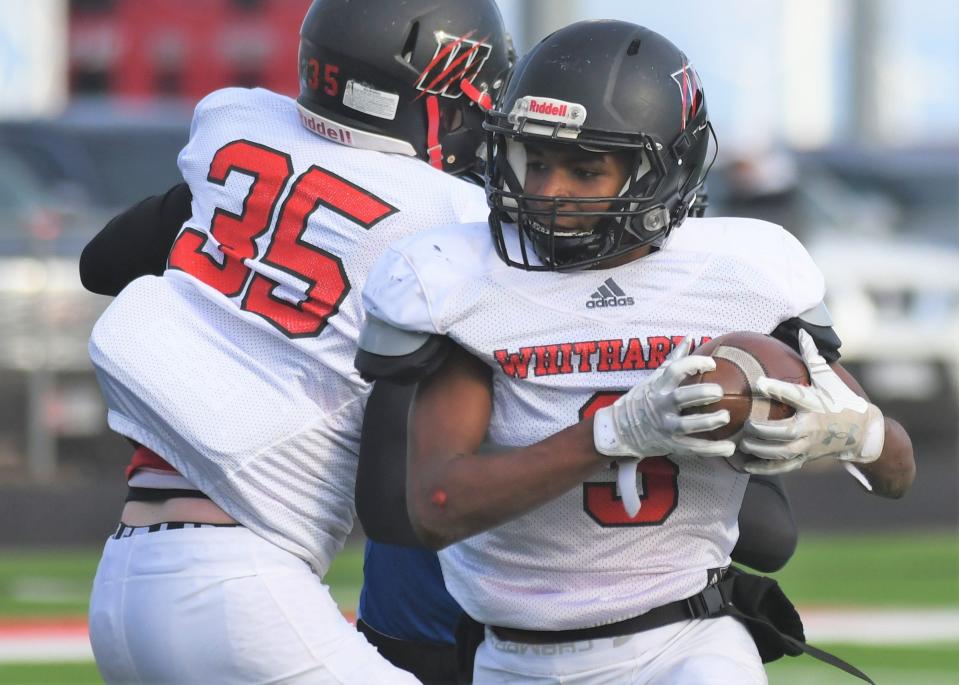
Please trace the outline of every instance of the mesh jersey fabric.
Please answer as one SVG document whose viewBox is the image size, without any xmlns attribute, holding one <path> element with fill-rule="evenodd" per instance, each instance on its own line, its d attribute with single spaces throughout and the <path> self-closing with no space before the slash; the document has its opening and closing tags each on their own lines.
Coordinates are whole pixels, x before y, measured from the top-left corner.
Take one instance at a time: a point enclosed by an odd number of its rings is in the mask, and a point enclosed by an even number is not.
<svg viewBox="0 0 959 685">
<path fill-rule="evenodd" d="M 448 335 L 493 370 L 493 409 L 487 440 L 508 447 L 530 445 L 578 421 L 645 378 L 685 334 L 699 341 L 741 329 L 769 333 L 781 322 L 817 305 L 824 297 L 823 277 L 802 246 L 780 227 L 753 219 L 688 219 L 660 251 L 613 269 L 540 274 L 507 267 L 496 255 L 485 224 L 429 232 L 403 240 L 385 252 L 365 283 L 364 302 L 368 312 L 398 328 Z M 726 565 L 738 534 L 737 516 L 747 479 L 721 459 L 659 457 L 640 461 L 642 507 L 636 519 L 629 520 L 615 491 L 615 469 L 603 469 L 583 485 L 521 517 L 441 550 L 440 557 L 448 590 L 470 615 L 487 624 L 542 630 L 581 628 L 618 621 L 699 592 L 706 586 L 707 570 Z"/>
<path fill-rule="evenodd" d="M 438 171 L 419 160 L 339 145 L 304 129 L 293 100 L 266 90 L 229 88 L 209 94 L 196 108 L 189 141 L 177 160 L 193 197 L 191 214 L 177 240 L 199 245 L 185 265 L 175 260 L 176 244 L 163 277 L 140 277 L 118 295 L 95 325 L 88 348 L 108 405 L 110 427 L 157 452 L 239 522 L 324 572 L 352 526 L 356 458 L 363 407 L 369 390 L 352 365 L 363 314 L 359 293 L 368 271 L 381 251 L 394 240 L 428 227 L 483 219 L 488 212 L 482 189 Z M 322 325 L 314 335 L 282 330 L 309 313 L 308 300 L 328 297 L 301 270 L 335 263 L 341 278 L 328 299 L 342 298 L 334 315 L 317 318 Z M 240 288 L 225 294 L 217 279 L 220 273 L 244 275 Z M 270 179 L 259 167 L 283 160 L 278 178 Z M 260 310 L 253 307 L 254 288 L 266 285 L 259 293 Z M 208 274 L 190 271 L 198 259 Z M 316 192 L 302 191 L 308 180 Z M 309 259 L 286 263 L 299 254 Z M 291 241 L 289 228 L 300 232 Z"/>
</svg>

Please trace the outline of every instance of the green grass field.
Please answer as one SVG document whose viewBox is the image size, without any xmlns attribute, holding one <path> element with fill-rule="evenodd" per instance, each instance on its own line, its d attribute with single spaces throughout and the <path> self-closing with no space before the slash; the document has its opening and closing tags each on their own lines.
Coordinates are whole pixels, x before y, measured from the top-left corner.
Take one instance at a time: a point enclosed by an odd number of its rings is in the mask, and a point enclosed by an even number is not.
<svg viewBox="0 0 959 685">
<path fill-rule="evenodd" d="M 777 578 L 796 605 L 899 608 L 959 608 L 959 536 L 951 532 L 939 534 L 913 534 L 804 537 L 792 562 Z M 96 550 L 35 552 L 7 550 L 0 554 L 0 619 L 51 616 L 83 616 L 98 555 Z M 861 668 L 880 685 L 954 685 L 959 682 L 959 642 L 917 645 L 819 644 Z M 100 682 L 95 667 L 89 663 L 14 664 L 0 663 L 0 683 L 5 684 L 86 685 Z M 779 685 L 853 685 L 858 680 L 805 656 L 797 658 L 786 658 L 768 666 L 770 682 Z M 337 559 L 327 577 L 337 602 L 345 609 L 355 608 L 361 583 L 362 547 L 348 547 Z"/>
</svg>

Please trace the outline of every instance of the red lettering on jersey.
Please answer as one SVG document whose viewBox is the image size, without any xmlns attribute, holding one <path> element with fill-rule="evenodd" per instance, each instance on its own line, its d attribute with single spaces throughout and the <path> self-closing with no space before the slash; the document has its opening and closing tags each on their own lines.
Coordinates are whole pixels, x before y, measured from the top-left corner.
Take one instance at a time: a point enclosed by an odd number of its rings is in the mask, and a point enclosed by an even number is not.
<svg viewBox="0 0 959 685">
<path fill-rule="evenodd" d="M 572 366 L 569 360 L 569 352 L 565 351 L 561 353 L 561 346 L 555 344 L 551 345 L 539 346 L 534 347 L 537 361 L 534 372 L 536 376 L 553 375 L 572 372 Z M 562 346 L 571 349 L 570 345 L 566 344 Z"/>
<path fill-rule="evenodd" d="M 630 517 L 625 510 L 621 496 L 616 493 L 616 482 L 594 483 L 585 483 L 583 495 L 584 511 L 602 527 L 661 525 L 675 509 L 678 503 L 677 490 L 678 466 L 664 457 L 657 456 L 642 459 L 638 471 L 639 480 L 638 485 L 642 507 L 635 517 Z"/>
<path fill-rule="evenodd" d="M 243 260 L 256 258 L 256 240 L 269 229 L 270 221 L 282 191 L 292 173 L 292 163 L 289 155 L 243 140 L 238 140 L 225 145 L 214 155 L 207 180 L 217 185 L 225 186 L 229 176 L 234 173 L 246 175 L 253 179 L 243 205 L 243 211 L 238 215 L 218 207 L 214 212 L 209 236 L 193 228 L 185 228 L 174 244 L 169 259 L 169 267 L 187 272 L 229 297 L 240 294 L 247 282 L 250 271 Z"/>
<path fill-rule="evenodd" d="M 560 373 L 568 374 L 573 372 L 572 360 L 571 359 L 573 352 L 573 345 L 569 343 L 564 343 L 559 346 L 562 353 L 562 359 L 560 367 Z"/>
<path fill-rule="evenodd" d="M 653 369 L 658 368 L 662 363 L 672 348 L 672 341 L 670 337 L 662 336 L 650 336 L 647 340 L 649 351 L 647 363 L 648 368 Z"/>
<path fill-rule="evenodd" d="M 623 370 L 638 370 L 646 368 L 646 364 L 643 351 L 642 344 L 638 338 L 629 338 L 627 345 L 627 349 L 621 364 Z"/>
<path fill-rule="evenodd" d="M 227 177 L 235 172 L 251 176 L 253 181 L 244 200 L 242 213 L 237 216 L 221 208 L 215 210 L 209 236 L 190 228 L 184 229 L 174 244 L 169 261 L 169 268 L 183 270 L 229 297 L 237 296 L 246 288 L 240 308 L 258 315 L 289 337 L 317 336 L 337 312 L 350 287 L 341 258 L 303 240 L 312 214 L 321 208 L 332 211 L 367 229 L 399 210 L 350 182 L 315 165 L 295 179 L 275 222 L 275 230 L 262 256 L 257 254 L 259 237 L 271 229 L 277 205 L 292 174 L 292 162 L 289 154 L 243 140 L 236 140 L 219 149 L 212 160 L 208 180 L 218 185 L 225 185 Z M 283 288 L 252 264 L 255 260 L 306 284 L 305 293 L 290 287 Z M 218 250 L 223 258 L 213 258 Z"/>
<path fill-rule="evenodd" d="M 511 353 L 504 349 L 494 351 L 494 355 L 497 361 L 500 365 L 504 373 L 511 377 L 522 379 L 527 378 L 529 366 L 534 349 L 533 347 L 522 347 L 518 353 Z"/>
<path fill-rule="evenodd" d="M 592 371 L 592 355 L 598 350 L 598 343 L 594 341 L 581 342 L 573 343 L 573 352 L 581 358 L 578 367 L 578 371 L 582 373 L 587 373 Z"/>
<path fill-rule="evenodd" d="M 579 420 L 582 421 L 591 418 L 600 409 L 611 405 L 625 393 L 625 391 L 598 391 L 580 408 L 578 415 Z"/>
<path fill-rule="evenodd" d="M 599 344 L 599 356 L 597 370 L 601 372 L 617 371 L 621 370 L 621 359 L 620 355 L 622 346 L 622 340 L 617 339 L 603 340 Z"/>
<path fill-rule="evenodd" d="M 562 374 L 646 370 L 658 368 L 670 352 L 681 343 L 685 336 L 651 336 L 647 338 L 648 350 L 644 350 L 642 339 L 637 338 L 543 344 L 523 347 L 516 353 L 503 349 L 494 351 L 494 356 L 504 372 L 509 376 L 521 379 L 527 378 L 531 361 L 534 354 L 533 374 L 538 377 Z M 708 336 L 701 336 L 699 346 L 712 339 Z M 574 356 L 578 356 L 578 361 L 574 361 Z"/>
</svg>

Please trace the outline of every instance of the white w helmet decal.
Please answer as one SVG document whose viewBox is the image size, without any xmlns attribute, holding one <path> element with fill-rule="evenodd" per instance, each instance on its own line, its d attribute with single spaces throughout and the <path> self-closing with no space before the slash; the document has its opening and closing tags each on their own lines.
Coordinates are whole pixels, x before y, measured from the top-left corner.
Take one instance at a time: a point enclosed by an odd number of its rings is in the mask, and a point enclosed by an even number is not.
<svg viewBox="0 0 959 685">
<path fill-rule="evenodd" d="M 471 32 L 462 37 L 436 32 L 437 48 L 431 61 L 421 73 L 415 87 L 423 92 L 457 99 L 463 93 L 461 81 L 471 82 L 479 72 L 492 51 L 492 47 L 487 37 L 478 41 L 470 40 Z"/>
</svg>

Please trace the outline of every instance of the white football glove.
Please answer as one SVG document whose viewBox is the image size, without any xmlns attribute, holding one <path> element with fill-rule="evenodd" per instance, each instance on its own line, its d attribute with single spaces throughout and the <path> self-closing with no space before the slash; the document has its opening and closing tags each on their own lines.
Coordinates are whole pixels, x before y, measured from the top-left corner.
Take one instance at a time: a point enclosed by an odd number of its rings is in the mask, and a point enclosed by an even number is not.
<svg viewBox="0 0 959 685">
<path fill-rule="evenodd" d="M 792 406 L 797 410 L 792 417 L 774 421 L 747 420 L 739 450 L 758 458 L 745 463 L 745 470 L 753 474 L 781 474 L 798 469 L 807 461 L 828 457 L 847 462 L 869 463 L 879 458 L 884 443 L 884 420 L 880 410 L 850 389 L 835 373 L 819 353 L 811 336 L 801 329 L 799 339 L 802 356 L 810 372 L 811 386 L 807 387 L 764 377 L 758 379 L 757 388 L 765 396 Z"/>
<path fill-rule="evenodd" d="M 687 408 L 709 404 L 722 398 L 723 391 L 720 385 L 709 383 L 694 384 L 680 387 L 680 383 L 688 377 L 715 369 L 715 361 L 709 356 L 688 356 L 693 340 L 688 337 L 674 349 L 657 370 L 642 383 L 635 386 L 610 406 L 598 410 L 595 415 L 593 433 L 595 448 L 602 454 L 613 457 L 642 457 L 662 455 L 713 457 L 728 457 L 735 451 L 735 444 L 728 440 L 714 440 L 692 437 L 688 434 L 716 429 L 725 425 L 730 421 L 729 411 L 721 410 L 710 413 L 681 416 L 680 411 Z"/>
</svg>

